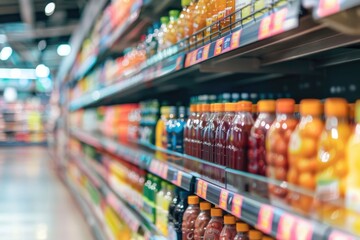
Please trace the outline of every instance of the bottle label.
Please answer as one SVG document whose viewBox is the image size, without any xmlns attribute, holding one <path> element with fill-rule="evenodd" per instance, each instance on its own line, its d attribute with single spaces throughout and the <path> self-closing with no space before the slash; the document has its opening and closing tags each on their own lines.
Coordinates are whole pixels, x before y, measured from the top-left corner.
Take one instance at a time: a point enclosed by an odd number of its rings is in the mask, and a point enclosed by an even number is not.
<svg viewBox="0 0 360 240">
<path fill-rule="evenodd" d="M 338 199 L 340 195 L 339 190 L 339 180 L 335 179 L 329 179 L 323 180 L 325 179 L 319 179 L 317 185 L 316 193 L 320 200 L 325 201 L 329 201 Z"/>
<path fill-rule="evenodd" d="M 220 238 L 221 230 L 214 228 L 209 228 L 211 229 L 207 229 L 204 237 L 205 240 L 216 240 Z"/>
<path fill-rule="evenodd" d="M 218 16 L 218 20 L 220 20 L 224 18 L 226 13 L 226 10 L 222 10 L 224 11 L 219 11 Z"/>
<path fill-rule="evenodd" d="M 357 212 L 360 212 L 360 188 L 349 187 L 347 188 L 346 197 L 346 205 L 348 208 Z"/>
<path fill-rule="evenodd" d="M 206 26 L 209 28 L 206 28 L 206 34 L 207 36 L 210 35 L 211 31 L 211 28 L 209 27 L 213 22 L 213 18 L 207 18 L 206 21 Z"/>
</svg>

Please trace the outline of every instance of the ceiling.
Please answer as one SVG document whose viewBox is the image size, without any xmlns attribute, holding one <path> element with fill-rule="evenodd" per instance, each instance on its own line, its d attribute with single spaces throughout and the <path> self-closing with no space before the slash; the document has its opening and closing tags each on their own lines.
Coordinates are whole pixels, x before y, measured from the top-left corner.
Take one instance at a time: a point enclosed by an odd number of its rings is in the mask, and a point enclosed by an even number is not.
<svg viewBox="0 0 360 240">
<path fill-rule="evenodd" d="M 5 61 L 0 61 L 0 68 L 9 67 L 26 68 L 35 67 L 39 64 L 42 63 L 49 67 L 54 73 L 60 64 L 62 58 L 57 53 L 57 45 L 64 43 L 68 43 L 70 36 L 75 29 L 79 21 L 82 11 L 89 0 L 0 0 L 0 49 L 6 46 L 12 47 L 13 53 L 9 59 Z M 54 13 L 50 16 L 46 16 L 44 9 L 49 2 L 54 2 L 56 6 Z M 5 35 L 6 41 L 2 41 Z"/>
</svg>

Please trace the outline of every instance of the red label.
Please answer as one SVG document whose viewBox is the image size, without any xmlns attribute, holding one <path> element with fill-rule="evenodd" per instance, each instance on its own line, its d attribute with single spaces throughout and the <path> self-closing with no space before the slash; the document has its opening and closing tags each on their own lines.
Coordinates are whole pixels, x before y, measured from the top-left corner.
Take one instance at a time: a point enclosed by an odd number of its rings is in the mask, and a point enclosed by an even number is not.
<svg viewBox="0 0 360 240">
<path fill-rule="evenodd" d="M 281 216 L 278 226 L 277 235 L 277 239 L 288 240 L 295 239 L 291 237 L 294 235 L 293 234 L 294 224 L 296 221 L 296 219 L 290 215 L 286 214 L 285 214 Z"/>
<path fill-rule="evenodd" d="M 340 11 L 340 0 L 320 0 L 319 2 L 317 14 L 320 16 L 318 17 L 323 17 L 336 13 Z"/>
<path fill-rule="evenodd" d="M 239 218 L 241 217 L 241 211 L 243 199 L 241 195 L 235 194 L 232 202 L 232 208 L 231 210 L 232 214 Z"/>
<path fill-rule="evenodd" d="M 198 180 L 197 187 L 197 195 L 201 197 L 202 197 L 202 189 L 203 181 L 202 180 Z"/>
<path fill-rule="evenodd" d="M 355 240 L 355 238 L 353 237 L 338 231 L 334 231 L 330 234 L 329 239 L 330 240 Z"/>
<path fill-rule="evenodd" d="M 181 186 L 182 176 L 182 172 L 180 171 L 178 171 L 177 176 L 177 185 L 180 186 Z"/>
<path fill-rule="evenodd" d="M 311 223 L 304 221 L 299 219 L 295 225 L 295 231 L 294 236 L 296 236 L 296 239 L 299 240 L 311 240 L 312 238 L 313 231 L 313 227 L 312 227 Z"/>
<path fill-rule="evenodd" d="M 272 229 L 273 215 L 274 215 L 272 206 L 264 205 L 260 208 L 260 211 L 258 217 L 257 227 L 264 232 L 268 234 L 270 234 Z"/>
<path fill-rule="evenodd" d="M 233 33 L 231 39 L 232 37 L 231 42 L 231 49 L 235 49 L 239 47 L 240 46 L 240 42 L 241 30 L 237 31 Z"/>
<path fill-rule="evenodd" d="M 271 26 L 273 15 L 269 15 L 271 16 L 268 16 L 263 19 L 262 20 L 260 24 L 258 36 L 259 40 L 269 37 L 271 34 Z"/>
<path fill-rule="evenodd" d="M 208 57 L 210 46 L 210 44 L 206 44 L 208 45 L 204 46 L 203 55 L 203 60 L 206 60 Z"/>
<path fill-rule="evenodd" d="M 227 210 L 227 201 L 229 192 L 227 190 L 223 189 L 221 189 L 221 191 L 219 201 L 219 207 L 225 210 Z"/>
<path fill-rule="evenodd" d="M 220 38 L 222 39 L 218 39 L 216 42 L 214 56 L 216 56 L 220 54 L 221 54 L 222 50 L 222 46 L 223 44 L 224 38 Z"/>
<path fill-rule="evenodd" d="M 285 8 L 281 10 L 277 12 L 276 12 L 273 18 L 272 28 L 271 33 L 271 35 L 275 35 L 280 33 L 284 31 L 284 24 L 287 14 L 288 10 L 289 9 Z"/>
</svg>

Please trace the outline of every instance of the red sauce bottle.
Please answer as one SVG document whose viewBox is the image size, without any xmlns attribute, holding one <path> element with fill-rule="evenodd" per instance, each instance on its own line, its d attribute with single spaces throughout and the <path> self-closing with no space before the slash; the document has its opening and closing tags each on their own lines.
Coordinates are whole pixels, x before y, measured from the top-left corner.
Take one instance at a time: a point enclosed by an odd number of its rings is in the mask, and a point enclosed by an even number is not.
<svg viewBox="0 0 360 240">
<path fill-rule="evenodd" d="M 249 240 L 248 231 L 249 233 L 249 225 L 245 223 L 238 222 L 237 224 L 236 222 L 236 229 L 237 233 L 235 237 L 234 236 L 234 240 Z"/>
<path fill-rule="evenodd" d="M 182 221 L 182 240 L 192 240 L 194 237 L 195 221 L 197 218 L 200 212 L 199 203 L 199 197 L 195 196 L 189 196 L 188 199 L 188 206 L 184 213 Z"/>
<path fill-rule="evenodd" d="M 227 133 L 229 129 L 235 115 L 236 107 L 236 103 L 225 103 L 225 114 L 223 118 L 218 126 L 216 130 L 215 139 L 215 150 L 216 154 L 215 163 L 225 166 L 226 162 L 226 147 Z"/>
<path fill-rule="evenodd" d="M 210 214 L 211 204 L 208 202 L 201 202 L 200 205 L 200 212 L 198 216 L 195 221 L 194 238 L 194 240 L 202 240 L 204 239 L 204 235 L 206 230 L 206 226 L 207 226 L 211 218 Z"/>
<path fill-rule="evenodd" d="M 206 230 L 204 236 L 204 240 L 218 240 L 220 239 L 220 235 L 223 227 L 223 223 L 222 210 L 219 208 L 212 208 L 211 211 L 211 219 L 206 227 Z"/>
<path fill-rule="evenodd" d="M 230 168 L 243 171 L 247 171 L 248 162 L 247 160 L 248 156 L 247 156 L 249 137 L 251 129 L 254 123 L 252 116 L 252 103 L 249 101 L 241 101 L 236 104 L 236 110 L 237 112 L 227 133 L 226 152 L 226 166 Z"/>
<path fill-rule="evenodd" d="M 190 130 L 191 140 L 190 138 L 191 146 L 191 150 L 189 154 L 193 156 L 196 156 L 197 149 L 196 140 L 196 131 L 199 124 L 201 115 L 202 113 L 201 108 L 201 104 L 196 104 L 195 106 L 195 110 L 196 114 L 194 117 L 192 127 Z"/>
<path fill-rule="evenodd" d="M 195 152 L 194 156 L 198 158 L 202 158 L 202 151 L 203 139 L 203 135 L 205 128 L 210 116 L 210 104 L 201 104 L 201 115 L 199 120 L 199 124 L 198 124 L 196 129 L 195 130 L 194 150 Z"/>
<path fill-rule="evenodd" d="M 236 231 L 236 225 L 235 227 L 236 222 L 235 217 L 231 215 L 225 215 L 224 218 L 224 226 L 221 232 L 220 236 L 220 240 L 225 240 L 234 239 L 235 236 L 237 232 Z"/>
</svg>

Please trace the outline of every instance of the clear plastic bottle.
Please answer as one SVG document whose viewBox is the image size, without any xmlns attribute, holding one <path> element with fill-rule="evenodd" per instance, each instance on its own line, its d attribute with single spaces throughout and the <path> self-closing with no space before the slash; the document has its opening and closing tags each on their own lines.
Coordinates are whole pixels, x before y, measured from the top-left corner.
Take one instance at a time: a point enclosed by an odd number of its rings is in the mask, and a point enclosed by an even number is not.
<svg viewBox="0 0 360 240">
<path fill-rule="evenodd" d="M 174 195 L 170 203 L 168 210 L 168 239 L 177 239 L 177 234 L 175 230 L 175 210 L 177 205 L 180 201 L 180 190 L 179 188 L 175 188 Z"/>
<path fill-rule="evenodd" d="M 206 226 L 207 226 L 211 218 L 210 214 L 211 204 L 208 202 L 201 202 L 200 205 L 200 212 L 198 216 L 195 221 L 194 238 L 194 240 L 202 240 L 204 239 L 204 235 L 206 230 Z"/>
<path fill-rule="evenodd" d="M 234 239 L 234 236 L 235 238 L 237 232 L 236 231 L 236 221 L 234 216 L 230 215 L 225 215 L 224 218 L 224 226 L 221 232 L 220 236 L 220 240 L 223 240 Z"/>
<path fill-rule="evenodd" d="M 193 33 L 195 33 L 204 28 L 205 28 L 206 24 L 207 13 L 208 9 L 207 10 L 208 4 L 208 0 L 199 0 L 198 4 L 196 6 L 194 11 L 193 26 Z M 205 35 L 205 32 L 203 36 L 203 32 L 201 32 L 195 36 L 193 40 L 192 38 L 193 44 L 196 44 L 196 46 L 202 45 L 202 41 Z"/>
<path fill-rule="evenodd" d="M 158 47 L 157 52 L 160 52 L 166 48 L 165 43 L 165 35 L 167 34 L 168 30 L 167 31 L 167 26 L 169 22 L 169 17 L 165 16 L 164 16 L 160 18 L 161 24 L 160 30 L 159 30 L 157 38 L 158 43 Z"/>
<path fill-rule="evenodd" d="M 237 223 L 236 224 L 236 229 L 237 233 L 235 237 L 234 236 L 234 240 L 249 240 L 248 231 L 249 233 L 249 225 L 245 223 L 239 222 Z"/>
<path fill-rule="evenodd" d="M 190 107 L 190 115 L 186 123 L 184 131 L 184 148 L 185 154 L 191 155 L 192 153 L 192 135 L 193 123 L 197 115 L 196 109 L 197 111 L 197 109 L 195 104 L 191 104 Z"/>
<path fill-rule="evenodd" d="M 191 2 L 191 0 L 181 0 L 182 10 L 179 16 L 178 20 L 176 38 L 177 38 L 177 42 L 179 42 L 184 39 L 185 34 L 186 20 L 187 20 L 186 18 L 187 10 Z"/>
<path fill-rule="evenodd" d="M 211 219 L 206 227 L 206 230 L 204 235 L 204 239 L 207 240 L 219 240 L 220 236 L 223 226 L 223 213 L 221 209 L 219 208 L 211 208 Z"/>
<path fill-rule="evenodd" d="M 190 135 L 191 137 L 191 154 L 189 155 L 196 156 L 197 145 L 196 144 L 196 130 L 200 122 L 200 118 L 202 114 L 201 104 L 196 104 L 195 106 L 195 110 L 196 114 L 194 117 L 192 126 Z"/>
<path fill-rule="evenodd" d="M 201 112 L 202 112 L 199 120 L 199 124 L 198 124 L 196 129 L 195 130 L 194 152 L 194 156 L 198 158 L 202 158 L 203 142 L 203 136 L 205 127 L 209 119 L 210 115 L 210 104 L 201 104 Z"/>
<path fill-rule="evenodd" d="M 177 21 L 180 13 L 179 10 L 170 10 L 169 12 L 170 20 L 168 25 L 167 26 L 167 31 L 165 35 L 165 45 L 167 49 L 177 43 Z"/>
<path fill-rule="evenodd" d="M 199 197 L 195 196 L 189 196 L 188 199 L 188 206 L 185 211 L 183 216 L 182 225 L 182 239 L 185 240 L 191 240 L 194 238 L 195 222 L 200 212 L 199 201 Z"/>
<path fill-rule="evenodd" d="M 176 234 L 176 238 L 173 239 L 182 239 L 182 226 L 183 216 L 186 209 L 188 205 L 187 200 L 188 194 L 189 193 L 185 191 L 181 191 L 180 194 L 180 200 L 176 206 L 174 212 L 174 225 Z"/>
<path fill-rule="evenodd" d="M 234 117 L 230 127 L 227 133 L 226 152 L 226 166 L 230 168 L 242 171 L 247 171 L 248 162 L 248 158 L 247 154 L 249 146 L 248 147 L 250 132 L 252 127 L 254 123 L 252 116 L 252 103 L 249 101 L 241 101 L 236 104 L 236 113 Z"/>
</svg>

